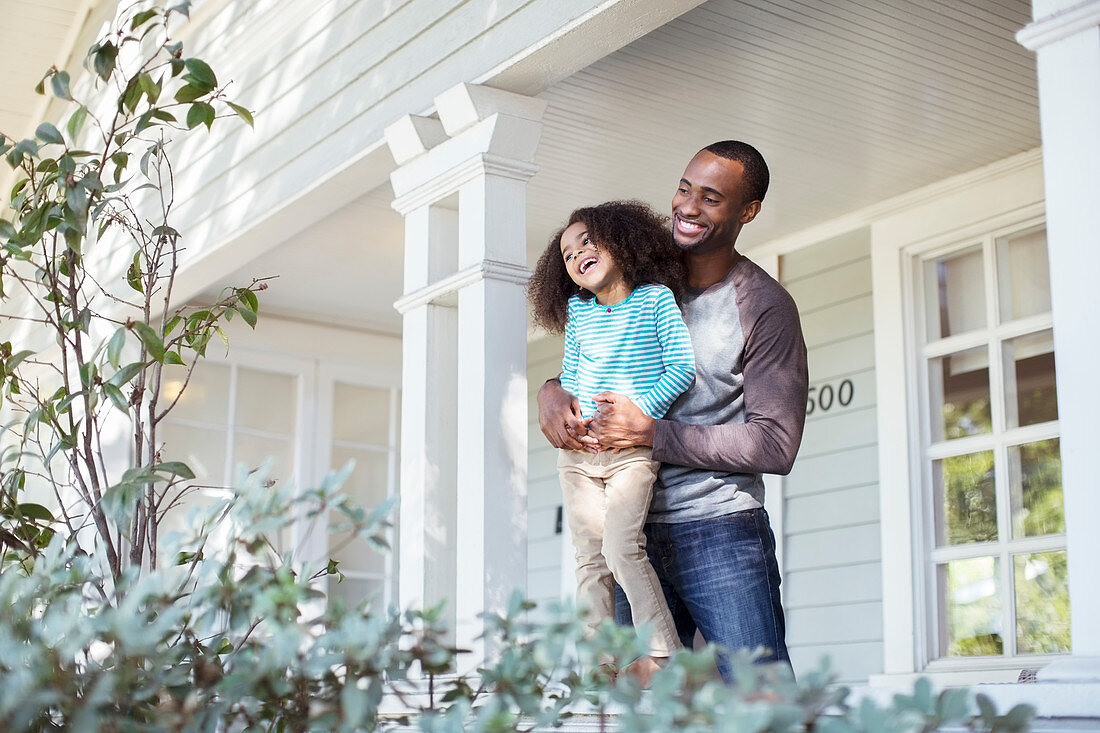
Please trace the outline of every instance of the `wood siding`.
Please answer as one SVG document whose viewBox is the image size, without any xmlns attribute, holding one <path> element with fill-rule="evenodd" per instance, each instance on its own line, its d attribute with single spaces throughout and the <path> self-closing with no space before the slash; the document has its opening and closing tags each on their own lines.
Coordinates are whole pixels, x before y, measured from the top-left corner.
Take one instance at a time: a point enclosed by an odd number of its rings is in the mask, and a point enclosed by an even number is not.
<svg viewBox="0 0 1100 733">
<path fill-rule="evenodd" d="M 188 52 L 206 58 L 220 75 L 219 84 L 232 80 L 228 95 L 255 112 L 255 129 L 226 123 L 210 137 L 198 136 L 181 146 L 177 173 L 178 220 L 188 222 L 184 234 L 189 242 L 189 257 L 198 257 L 285 205 L 381 144 L 384 128 L 406 113 L 422 114 L 432 108 L 434 96 L 455 84 L 474 80 L 598 5 L 594 0 L 471 0 L 443 3 L 433 0 L 320 0 L 311 3 L 229 0 L 209 0 L 195 8 L 192 24 L 183 31 Z M 349 200 L 363 192 L 350 191 Z"/>
<path fill-rule="evenodd" d="M 796 674 L 816 668 L 826 655 L 844 682 L 865 682 L 870 675 L 882 672 L 882 620 L 875 380 L 871 293 L 870 233 L 864 228 L 781 257 L 781 280 L 798 304 L 809 353 L 811 404 L 798 461 L 784 483 L 784 603 L 787 614 L 787 640 Z"/>
<path fill-rule="evenodd" d="M 544 381 L 560 373 L 563 343 L 561 337 L 551 337 L 529 342 L 528 355 L 529 422 L 528 443 L 528 579 L 527 596 L 541 605 L 561 598 L 563 586 L 563 571 L 573 578 L 573 567 L 562 568 L 562 547 L 563 535 L 556 532 L 557 517 L 562 501 L 556 466 L 557 450 L 551 447 L 539 429 L 536 396 Z"/>
</svg>

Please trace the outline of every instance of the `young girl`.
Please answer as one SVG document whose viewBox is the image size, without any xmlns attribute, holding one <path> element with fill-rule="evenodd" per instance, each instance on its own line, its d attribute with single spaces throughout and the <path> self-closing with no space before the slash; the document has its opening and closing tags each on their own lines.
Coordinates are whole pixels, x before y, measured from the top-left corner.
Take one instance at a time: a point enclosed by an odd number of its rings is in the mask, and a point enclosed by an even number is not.
<svg viewBox="0 0 1100 733">
<path fill-rule="evenodd" d="M 695 372 L 691 341 L 675 300 L 683 285 L 683 266 L 664 219 L 639 202 L 610 202 L 573 211 L 565 227 L 553 236 L 538 263 L 527 290 L 536 323 L 552 333 L 566 334 L 560 383 L 579 400 L 582 417 L 589 418 L 599 409 L 593 398 L 605 390 L 626 395 L 648 415 L 660 419 L 675 400 L 692 382 Z M 634 623 L 651 625 L 650 658 L 637 661 L 630 669 L 645 686 L 655 668 L 681 645 L 658 580 L 645 552 L 646 540 L 643 531 L 659 464 L 651 459 L 651 447 L 635 447 L 616 452 L 560 451 L 558 466 L 565 508 L 576 551 L 578 596 L 590 605 L 589 626 L 595 628 L 602 619 L 614 617 L 614 581 L 623 588 L 631 607 Z"/>
</svg>

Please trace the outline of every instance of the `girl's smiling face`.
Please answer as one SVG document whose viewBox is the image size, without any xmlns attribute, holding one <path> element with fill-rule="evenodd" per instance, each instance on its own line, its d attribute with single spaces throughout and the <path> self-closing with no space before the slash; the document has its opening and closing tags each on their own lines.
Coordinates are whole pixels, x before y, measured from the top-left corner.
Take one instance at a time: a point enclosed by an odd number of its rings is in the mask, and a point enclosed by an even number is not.
<svg viewBox="0 0 1100 733">
<path fill-rule="evenodd" d="M 606 250 L 601 250 L 589 234 L 587 225 L 583 222 L 575 222 L 566 228 L 561 237 L 560 244 L 561 252 L 567 272 L 574 283 L 594 294 L 601 305 L 613 305 L 627 297 L 631 290 L 627 285 L 621 271 Z"/>
</svg>

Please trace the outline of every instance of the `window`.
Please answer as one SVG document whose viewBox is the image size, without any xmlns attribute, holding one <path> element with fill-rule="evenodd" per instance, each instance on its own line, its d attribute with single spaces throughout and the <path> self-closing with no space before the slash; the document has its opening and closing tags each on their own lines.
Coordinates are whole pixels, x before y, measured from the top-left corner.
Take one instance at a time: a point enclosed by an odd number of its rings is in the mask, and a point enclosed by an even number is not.
<svg viewBox="0 0 1100 733">
<path fill-rule="evenodd" d="M 167 447 L 165 460 L 185 460 L 197 476 L 193 483 L 200 487 L 166 517 L 162 532 L 187 528 L 188 507 L 225 495 L 240 464 L 253 469 L 271 459 L 269 479 L 298 486 L 316 486 L 325 473 L 354 460 L 356 464 L 342 488 L 357 504 L 370 508 L 397 493 L 399 414 L 398 374 L 387 368 L 333 363 L 235 348 L 231 356 L 205 360 L 196 368 L 181 395 L 186 369 L 171 366 L 162 388 L 164 400 L 181 397 L 157 436 Z M 326 532 L 326 526 L 313 526 L 304 520 L 290 525 L 274 542 L 304 560 L 336 559 L 344 579 L 339 583 L 334 575 L 327 578 L 327 592 L 352 606 L 370 598 L 388 604 L 395 598 L 396 556 L 394 552 L 378 553 L 361 540 Z"/>
<path fill-rule="evenodd" d="M 339 469 L 352 459 L 355 463 L 354 468 L 342 488 L 358 505 L 372 508 L 397 492 L 399 416 L 399 390 L 392 386 L 378 386 L 359 380 L 347 370 L 333 370 L 326 368 L 322 379 L 323 391 L 331 393 L 331 415 L 328 421 L 330 432 L 326 437 L 330 447 L 327 464 L 332 469 Z M 338 561 L 343 581 L 330 577 L 328 583 L 329 597 L 339 597 L 351 608 L 366 599 L 387 604 L 394 600 L 395 552 L 379 553 L 361 539 L 352 539 L 336 531 L 328 536 L 327 556 Z M 389 518 L 396 527 L 395 514 Z M 396 547 L 396 541 L 391 537 L 391 547 Z"/>
<path fill-rule="evenodd" d="M 188 507 L 217 498 L 231 486 L 238 465 L 254 470 L 270 459 L 269 480 L 300 483 L 297 475 L 301 460 L 299 417 L 300 410 L 299 383 L 310 364 L 287 360 L 273 365 L 271 359 L 222 363 L 208 358 L 195 369 L 185 389 L 186 368 L 169 367 L 162 386 L 162 401 L 180 399 L 161 427 L 158 438 L 166 447 L 169 459 L 185 461 L 196 475 L 194 483 L 199 488 L 165 518 L 164 530 L 184 529 Z M 279 537 L 278 542 L 285 547 L 290 537 Z"/>
<path fill-rule="evenodd" d="M 1007 659 L 1027 655 L 1067 653 L 1070 644 L 1068 586 L 1060 464 L 1058 409 L 1045 231 L 1039 224 L 992 233 L 915 256 L 913 310 L 920 398 L 914 421 L 920 423 L 921 449 L 915 457 L 920 484 L 919 539 L 924 548 L 921 569 L 926 596 L 926 659 L 958 664 L 961 658 Z"/>
</svg>

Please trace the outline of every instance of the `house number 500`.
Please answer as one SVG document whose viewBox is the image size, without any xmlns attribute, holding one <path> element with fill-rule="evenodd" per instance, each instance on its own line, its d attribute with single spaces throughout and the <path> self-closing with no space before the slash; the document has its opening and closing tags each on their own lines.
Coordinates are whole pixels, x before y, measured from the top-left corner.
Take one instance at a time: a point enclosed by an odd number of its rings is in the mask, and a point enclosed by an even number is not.
<svg viewBox="0 0 1100 733">
<path fill-rule="evenodd" d="M 813 386 L 809 387 L 807 406 L 807 415 L 812 415 L 819 409 L 823 412 L 827 412 L 836 405 L 845 407 L 851 404 L 854 393 L 854 385 L 850 379 L 845 379 L 835 388 L 830 383 L 820 387 Z"/>
</svg>

